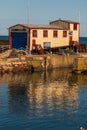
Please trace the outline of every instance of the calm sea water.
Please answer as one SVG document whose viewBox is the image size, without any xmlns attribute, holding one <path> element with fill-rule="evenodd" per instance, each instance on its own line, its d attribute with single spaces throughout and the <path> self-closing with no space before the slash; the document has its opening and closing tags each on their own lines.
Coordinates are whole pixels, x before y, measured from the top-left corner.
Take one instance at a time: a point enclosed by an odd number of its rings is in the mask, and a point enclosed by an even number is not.
<svg viewBox="0 0 87 130">
<path fill-rule="evenodd" d="M 80 43 L 83 44 L 87 44 L 87 37 L 80 37 Z"/>
<path fill-rule="evenodd" d="M 35 73 L 30 73 L 32 74 L 27 73 L 15 74 L 9 74 L 1 75 L 0 80 L 0 130 L 78 130 L 78 128 L 82 126 L 86 129 L 87 129 L 87 75 L 77 75 L 72 74 L 70 70 L 62 69 L 64 70 L 55 70 L 47 72 Z"/>
<path fill-rule="evenodd" d="M 9 39 L 8 35 L 2 35 L 1 37 L 0 35 L 0 40 L 8 40 Z"/>
</svg>

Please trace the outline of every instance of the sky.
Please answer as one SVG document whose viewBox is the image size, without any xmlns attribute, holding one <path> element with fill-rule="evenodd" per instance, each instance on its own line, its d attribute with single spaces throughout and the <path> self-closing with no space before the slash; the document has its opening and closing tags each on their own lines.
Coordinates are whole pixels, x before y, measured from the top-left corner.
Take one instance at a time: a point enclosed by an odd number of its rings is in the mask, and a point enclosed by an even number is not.
<svg viewBox="0 0 87 130">
<path fill-rule="evenodd" d="M 78 22 L 80 22 L 80 36 L 85 37 L 87 37 L 87 0 L 0 0 L 0 35 L 8 35 L 8 28 L 17 24 L 49 24 L 50 21 L 57 20 L 60 18 L 63 20 L 70 20 Z"/>
</svg>

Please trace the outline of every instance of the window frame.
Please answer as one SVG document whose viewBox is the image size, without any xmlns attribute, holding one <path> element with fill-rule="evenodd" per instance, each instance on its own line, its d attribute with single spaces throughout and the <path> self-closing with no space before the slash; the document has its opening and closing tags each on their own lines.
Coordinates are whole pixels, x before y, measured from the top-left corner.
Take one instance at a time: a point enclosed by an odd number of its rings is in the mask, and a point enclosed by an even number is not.
<svg viewBox="0 0 87 130">
<path fill-rule="evenodd" d="M 32 32 L 32 36 L 35 37 L 37 37 L 37 30 L 33 30 Z"/>
<path fill-rule="evenodd" d="M 63 30 L 63 37 L 67 37 L 67 31 L 65 30 Z"/>
<path fill-rule="evenodd" d="M 48 30 L 43 30 L 43 37 L 48 37 Z"/>
<path fill-rule="evenodd" d="M 57 30 L 53 30 L 53 37 L 56 38 L 58 37 L 58 31 Z"/>
<path fill-rule="evenodd" d="M 73 30 L 77 30 L 77 23 L 74 23 L 73 26 Z"/>
</svg>

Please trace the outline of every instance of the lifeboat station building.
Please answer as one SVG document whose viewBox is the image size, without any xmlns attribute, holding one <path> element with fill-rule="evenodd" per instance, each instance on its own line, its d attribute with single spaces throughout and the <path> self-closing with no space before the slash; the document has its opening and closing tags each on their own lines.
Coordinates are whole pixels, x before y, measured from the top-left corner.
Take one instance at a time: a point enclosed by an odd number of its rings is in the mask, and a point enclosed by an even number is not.
<svg viewBox="0 0 87 130">
<path fill-rule="evenodd" d="M 60 20 L 52 21 L 47 25 L 43 25 L 27 24 L 19 24 L 9 27 L 9 39 L 10 49 L 14 49 L 12 48 L 18 49 L 22 48 L 26 50 L 26 49 L 30 52 L 31 52 L 38 47 L 42 48 L 44 50 L 52 51 L 56 50 L 60 48 L 66 48 L 71 46 L 75 43 L 78 43 L 79 45 L 80 26 L 80 24 L 79 22 L 75 22 L 66 20 L 64 20 L 58 19 Z"/>
</svg>

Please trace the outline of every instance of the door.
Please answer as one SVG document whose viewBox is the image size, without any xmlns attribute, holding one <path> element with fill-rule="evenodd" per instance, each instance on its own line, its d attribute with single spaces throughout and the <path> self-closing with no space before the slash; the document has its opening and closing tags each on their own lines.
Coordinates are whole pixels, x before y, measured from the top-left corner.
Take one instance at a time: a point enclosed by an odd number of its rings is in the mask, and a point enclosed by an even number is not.
<svg viewBox="0 0 87 130">
<path fill-rule="evenodd" d="M 69 45 L 72 45 L 72 36 L 70 36 L 69 39 Z"/>
<path fill-rule="evenodd" d="M 25 32 L 13 32 L 12 35 L 12 48 L 14 48 L 18 49 L 22 48 L 26 49 L 27 43 L 27 33 Z"/>
</svg>

